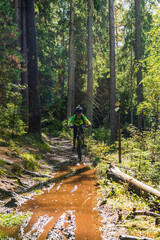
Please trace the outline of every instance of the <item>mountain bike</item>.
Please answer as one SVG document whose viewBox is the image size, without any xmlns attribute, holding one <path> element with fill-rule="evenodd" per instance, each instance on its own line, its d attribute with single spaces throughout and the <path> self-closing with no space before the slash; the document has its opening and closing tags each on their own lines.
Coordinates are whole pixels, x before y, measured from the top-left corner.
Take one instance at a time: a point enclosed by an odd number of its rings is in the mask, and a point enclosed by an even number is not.
<svg viewBox="0 0 160 240">
<path fill-rule="evenodd" d="M 81 163 L 82 159 L 82 154 L 83 140 L 83 134 L 81 130 L 80 126 L 76 126 L 76 127 L 77 129 L 77 134 L 76 138 L 77 142 L 76 151 L 77 149 L 78 158 Z M 90 126 L 86 125 L 83 125 L 83 127 L 87 128 Z M 74 128 L 75 126 L 71 126 L 70 128 Z"/>
</svg>

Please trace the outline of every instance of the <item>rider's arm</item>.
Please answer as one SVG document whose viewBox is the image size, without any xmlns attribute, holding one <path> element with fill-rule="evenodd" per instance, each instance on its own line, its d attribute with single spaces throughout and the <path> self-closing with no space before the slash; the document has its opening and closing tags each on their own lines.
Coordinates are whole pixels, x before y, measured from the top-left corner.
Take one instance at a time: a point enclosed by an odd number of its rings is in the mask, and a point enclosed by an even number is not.
<svg viewBox="0 0 160 240">
<path fill-rule="evenodd" d="M 85 124 L 89 125 L 90 127 L 92 125 L 90 121 L 87 119 L 85 115 L 83 115 L 83 117 Z"/>
<path fill-rule="evenodd" d="M 73 121 L 74 123 L 75 115 L 74 115 L 69 119 L 68 124 L 69 127 Z"/>
</svg>

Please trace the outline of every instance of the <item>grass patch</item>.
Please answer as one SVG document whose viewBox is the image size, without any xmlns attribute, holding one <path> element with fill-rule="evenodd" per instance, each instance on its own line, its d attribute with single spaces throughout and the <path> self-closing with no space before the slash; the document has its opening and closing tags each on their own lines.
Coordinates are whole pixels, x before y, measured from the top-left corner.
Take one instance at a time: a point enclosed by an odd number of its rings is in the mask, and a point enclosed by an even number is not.
<svg viewBox="0 0 160 240">
<path fill-rule="evenodd" d="M 0 174 L 1 176 L 5 175 L 5 171 L 2 169 L 0 169 Z"/>
<path fill-rule="evenodd" d="M 51 146 L 49 145 L 47 136 L 44 134 L 42 134 L 42 139 L 39 135 L 35 136 L 34 136 L 30 134 L 25 134 L 23 135 L 14 137 L 13 139 L 9 138 L 11 139 L 6 138 L 5 140 L 7 143 L 9 148 L 13 153 L 14 151 L 14 156 L 23 159 L 23 166 L 28 170 L 33 170 L 38 171 L 39 163 L 38 161 L 42 159 L 43 159 L 43 153 L 46 152 L 51 152 Z M 14 164 L 12 168 L 12 171 L 17 174 L 20 175 L 22 170 L 19 164 Z M 2 159 L 0 162 L 0 166 L 4 167 L 5 163 Z"/>
<path fill-rule="evenodd" d="M 9 238 L 9 236 L 5 234 L 5 233 L 1 231 L 0 234 L 0 239 L 3 240 L 8 240 Z"/>
<path fill-rule="evenodd" d="M 37 160 L 36 162 L 35 156 L 33 154 L 25 153 L 24 155 L 23 153 L 24 165 L 25 169 L 29 170 L 33 170 L 38 171 L 38 168 L 39 164 Z"/>
<path fill-rule="evenodd" d="M 22 224 L 23 224 L 24 220 L 28 217 L 31 216 L 32 213 L 30 212 L 23 213 L 19 213 L 13 212 L 14 213 L 4 214 L 0 214 L 0 226 L 5 227 L 18 226 Z"/>
<path fill-rule="evenodd" d="M 135 236 L 144 237 L 152 238 L 158 240 L 160 239 L 160 229 L 157 227 L 155 227 L 155 219 L 153 217 L 149 217 L 137 216 L 134 220 L 130 220 L 126 221 L 125 226 L 127 229 L 129 234 Z"/>
<path fill-rule="evenodd" d="M 13 162 L 12 168 L 12 172 L 17 175 L 20 176 L 22 174 L 23 170 L 19 163 L 15 162 L 14 164 Z"/>
<path fill-rule="evenodd" d="M 41 195 L 45 193 L 40 189 L 36 189 L 33 191 L 37 194 L 35 195 Z"/>
</svg>

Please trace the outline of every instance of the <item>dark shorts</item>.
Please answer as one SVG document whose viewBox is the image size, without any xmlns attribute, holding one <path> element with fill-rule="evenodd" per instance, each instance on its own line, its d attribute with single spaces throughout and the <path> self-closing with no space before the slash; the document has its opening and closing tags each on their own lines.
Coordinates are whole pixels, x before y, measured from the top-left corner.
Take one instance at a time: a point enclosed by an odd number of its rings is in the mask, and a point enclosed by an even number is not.
<svg viewBox="0 0 160 240">
<path fill-rule="evenodd" d="M 83 125 L 78 126 L 74 125 L 74 139 L 76 139 L 77 133 L 77 129 L 80 128 L 81 132 L 84 133 L 84 130 Z"/>
</svg>

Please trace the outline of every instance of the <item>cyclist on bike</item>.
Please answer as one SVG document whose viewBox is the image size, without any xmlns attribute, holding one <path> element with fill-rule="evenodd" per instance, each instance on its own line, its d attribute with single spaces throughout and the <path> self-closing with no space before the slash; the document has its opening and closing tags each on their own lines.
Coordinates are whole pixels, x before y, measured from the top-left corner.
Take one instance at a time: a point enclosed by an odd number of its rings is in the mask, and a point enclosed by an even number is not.
<svg viewBox="0 0 160 240">
<path fill-rule="evenodd" d="M 74 125 L 74 130 L 73 145 L 73 151 L 75 150 L 75 146 L 77 133 L 77 128 L 80 127 L 80 129 L 83 135 L 83 146 L 85 146 L 84 141 L 84 130 L 83 125 L 86 124 L 89 126 L 92 126 L 91 122 L 89 121 L 83 113 L 83 110 L 81 106 L 79 105 L 78 105 L 75 110 L 75 114 L 69 119 L 67 127 L 71 127 L 71 123 L 75 124 Z"/>
</svg>

